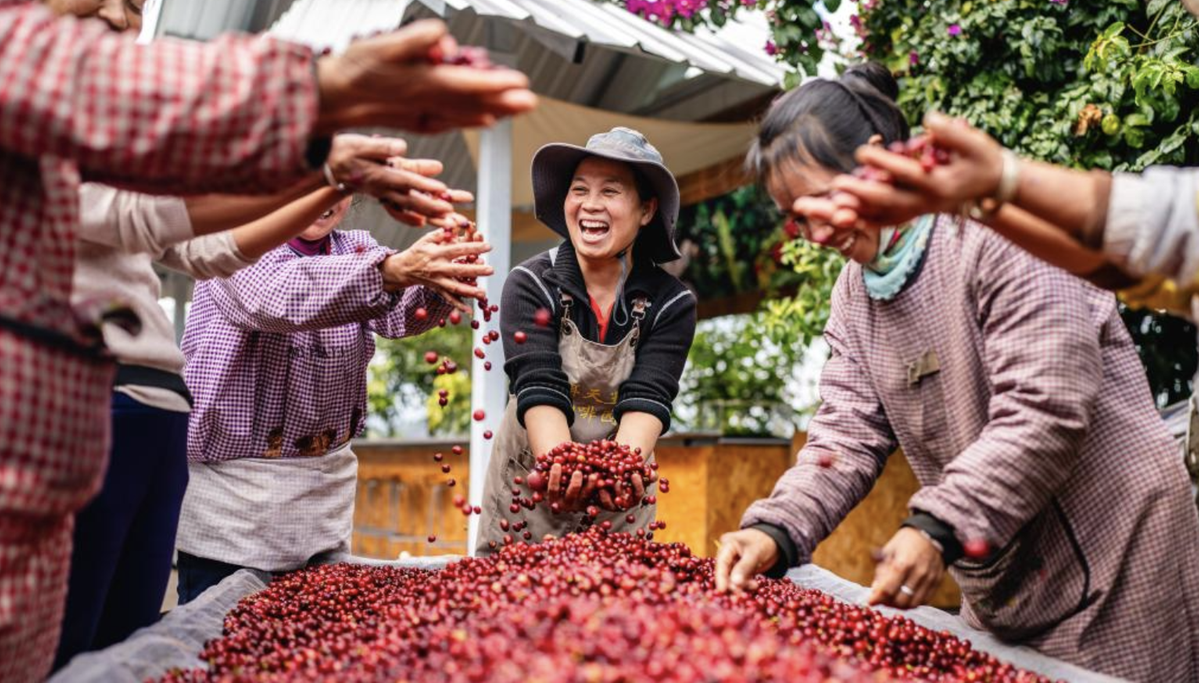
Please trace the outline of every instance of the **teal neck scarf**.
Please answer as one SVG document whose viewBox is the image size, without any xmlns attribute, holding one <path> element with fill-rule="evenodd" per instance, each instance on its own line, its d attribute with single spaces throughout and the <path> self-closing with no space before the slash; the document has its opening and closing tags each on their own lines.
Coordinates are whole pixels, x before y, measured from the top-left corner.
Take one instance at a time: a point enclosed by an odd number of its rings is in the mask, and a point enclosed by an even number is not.
<svg viewBox="0 0 1199 683">
<path fill-rule="evenodd" d="M 863 275 L 868 294 L 874 300 L 888 300 L 893 298 L 901 291 L 908 280 L 917 270 L 925 253 L 935 220 L 933 215 L 925 215 L 918 218 L 906 227 L 898 228 L 901 235 L 895 243 L 888 248 L 892 234 L 880 234 L 880 252 L 875 260 L 863 267 Z"/>
</svg>

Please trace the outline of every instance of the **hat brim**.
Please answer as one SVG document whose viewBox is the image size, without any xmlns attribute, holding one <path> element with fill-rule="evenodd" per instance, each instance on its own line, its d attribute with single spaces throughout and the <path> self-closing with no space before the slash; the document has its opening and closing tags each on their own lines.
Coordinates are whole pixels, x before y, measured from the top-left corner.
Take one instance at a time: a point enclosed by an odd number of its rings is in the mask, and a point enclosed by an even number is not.
<svg viewBox="0 0 1199 683">
<path fill-rule="evenodd" d="M 1199 0 L 1183 0 L 1183 5 L 1193 14 L 1199 17 Z"/>
<path fill-rule="evenodd" d="M 680 195 L 677 183 L 672 173 L 663 165 L 650 161 L 634 159 L 565 143 L 552 143 L 543 146 L 535 153 L 532 163 L 532 182 L 536 218 L 566 239 L 570 238 L 564 212 L 564 202 L 578 164 L 587 157 L 599 157 L 628 164 L 638 169 L 652 186 L 658 202 L 658 208 L 654 218 L 639 232 L 636 242 L 640 254 L 642 247 L 648 251 L 647 256 L 656 263 L 666 263 L 682 257 L 674 239 L 675 225 L 678 219 Z"/>
</svg>

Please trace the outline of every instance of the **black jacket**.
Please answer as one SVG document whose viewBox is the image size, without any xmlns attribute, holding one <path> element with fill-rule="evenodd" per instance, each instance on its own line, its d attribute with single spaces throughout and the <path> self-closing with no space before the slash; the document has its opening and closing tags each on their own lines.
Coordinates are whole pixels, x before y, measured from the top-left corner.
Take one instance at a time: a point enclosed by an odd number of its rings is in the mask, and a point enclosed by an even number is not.
<svg viewBox="0 0 1199 683">
<path fill-rule="evenodd" d="M 569 383 L 561 365 L 558 347 L 559 320 L 563 310 L 560 300 L 560 291 L 572 295 L 571 317 L 586 340 L 616 344 L 632 329 L 632 301 L 642 295 L 649 301 L 636 351 L 636 361 L 630 377 L 621 385 L 613 415 L 618 421 L 625 412 L 636 411 L 657 416 L 666 432 L 671 423 L 671 409 L 694 334 L 696 319 L 696 297 L 681 281 L 645 259 L 633 259 L 634 265 L 626 280 L 622 301 L 617 301 L 603 341 L 598 339 L 598 322 L 592 310 L 573 246 L 567 241 L 560 245 L 554 262 L 547 251 L 515 267 L 506 280 L 501 301 L 500 323 L 511 393 L 517 398 L 517 418 L 523 426 L 525 412 L 531 407 L 549 404 L 562 410 L 572 425 L 574 416 Z M 541 328 L 534 322 L 537 310 L 546 309 L 552 313 L 550 325 Z M 518 345 L 513 338 L 516 331 L 526 332 L 527 342 Z"/>
</svg>

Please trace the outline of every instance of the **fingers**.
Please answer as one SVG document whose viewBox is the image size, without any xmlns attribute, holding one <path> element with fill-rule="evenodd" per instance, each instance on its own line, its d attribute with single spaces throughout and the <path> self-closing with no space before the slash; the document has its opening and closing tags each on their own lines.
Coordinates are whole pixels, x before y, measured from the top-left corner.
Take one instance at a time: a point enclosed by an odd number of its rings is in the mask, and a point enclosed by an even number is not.
<svg viewBox="0 0 1199 683">
<path fill-rule="evenodd" d="M 465 314 L 469 315 L 472 309 L 471 305 L 462 300 L 455 294 L 435 285 L 427 285 L 436 293 L 448 304 L 453 308 Z"/>
<path fill-rule="evenodd" d="M 833 185 L 839 193 L 835 202 L 840 208 L 831 219 L 834 223 L 865 218 L 869 220 L 883 219 L 877 222 L 892 225 L 902 223 L 929 211 L 931 203 L 925 196 L 893 186 L 842 175 L 833 179 Z M 844 199 L 843 196 L 851 196 L 853 200 Z"/>
<path fill-rule="evenodd" d="M 729 584 L 734 591 L 752 590 L 757 586 L 754 577 L 760 572 L 761 558 L 761 548 L 756 544 L 745 544 L 736 563 L 732 566 L 729 576 Z"/>
<path fill-rule="evenodd" d="M 382 201 L 381 204 L 386 212 L 394 219 L 414 227 L 423 227 L 428 221 L 427 217 L 418 213 L 396 207 L 388 201 Z"/>
<path fill-rule="evenodd" d="M 828 223 L 837 209 L 837 205 L 831 198 L 804 196 L 796 199 L 792 206 L 792 213 L 803 217 L 809 221 Z"/>
<path fill-rule="evenodd" d="M 578 504 L 580 508 L 584 506 L 588 500 L 592 498 L 595 493 L 599 483 L 599 475 L 594 473 L 581 480 L 583 484 L 579 494 Z M 583 476 L 581 472 L 574 473 L 581 478 Z"/>
<path fill-rule="evenodd" d="M 428 285 L 434 287 L 440 292 L 447 293 L 455 299 L 480 299 L 486 294 L 482 289 L 466 284 L 451 278 L 436 278 L 428 281 Z M 470 314 L 470 305 L 460 300 L 455 307 L 466 313 Z"/>
<path fill-rule="evenodd" d="M 629 507 L 639 504 L 645 497 L 645 486 L 640 474 L 634 473 L 631 479 L 633 494 L 631 498 Z"/>
<path fill-rule="evenodd" d="M 937 144 L 946 149 L 956 151 L 970 155 L 986 145 L 989 137 L 983 132 L 972 127 L 962 119 L 954 119 L 935 111 L 929 111 L 924 118 L 924 125 Z"/>
<path fill-rule="evenodd" d="M 372 52 L 378 55 L 381 60 L 396 63 L 408 62 L 427 59 L 433 46 L 441 45 L 448 32 L 446 25 L 438 20 L 427 19 L 414 22 L 396 31 L 376 37 L 358 41 L 350 47 L 359 52 Z"/>
<path fill-rule="evenodd" d="M 567 506 L 573 509 L 579 504 L 584 485 L 584 478 L 581 471 L 576 470 L 571 476 L 567 489 L 564 496 L 564 500 Z"/>
<path fill-rule="evenodd" d="M 443 246 L 439 254 L 442 258 L 452 259 L 472 255 L 480 255 L 491 251 L 492 247 L 488 242 L 471 242 L 460 242 Z"/>
<path fill-rule="evenodd" d="M 453 206 L 449 203 L 424 193 L 416 191 L 388 191 L 382 196 L 399 210 L 409 211 L 430 218 L 443 216 L 453 211 Z"/>
<path fill-rule="evenodd" d="M 430 274 L 435 275 L 444 276 L 452 278 L 474 278 L 490 276 L 494 273 L 494 268 L 487 264 L 477 263 L 473 264 L 446 262 L 434 262 L 430 268 Z"/>
<path fill-rule="evenodd" d="M 547 497 L 551 504 L 560 502 L 561 498 L 561 478 L 563 469 L 561 464 L 554 464 L 550 470 L 548 481 Z"/>
<path fill-rule="evenodd" d="M 892 558 L 888 558 L 877 565 L 875 576 L 867 602 L 870 605 L 887 605 L 903 608 L 907 605 L 901 605 L 901 600 L 906 603 L 910 596 L 902 594 L 900 590 L 907 578 L 906 566 L 902 566 Z"/>
<path fill-rule="evenodd" d="M 715 563 L 714 575 L 717 592 L 727 592 L 730 587 L 730 576 L 733 566 L 740 558 L 741 547 L 740 542 L 730 536 L 732 534 L 725 534 L 722 539 Z"/>
<path fill-rule="evenodd" d="M 444 165 L 440 161 L 433 159 L 412 159 L 399 156 L 386 159 L 386 165 L 392 168 L 427 177 L 431 177 L 439 175 L 444 171 Z"/>
<path fill-rule="evenodd" d="M 855 157 L 860 163 L 874 167 L 889 174 L 894 184 L 909 186 L 924 191 L 930 191 L 933 185 L 931 174 L 925 171 L 919 160 L 900 154 L 894 153 L 877 146 L 867 145 L 858 148 Z M 863 179 L 854 179 L 863 182 L 873 182 Z"/>
<path fill-rule="evenodd" d="M 607 489 L 601 489 L 599 492 L 597 497 L 601 508 L 611 511 L 617 511 L 621 509 L 615 503 L 610 493 Z"/>
<path fill-rule="evenodd" d="M 468 191 L 457 189 L 450 189 L 446 191 L 449 193 L 451 203 L 456 204 L 464 204 L 474 202 L 474 195 Z"/>
</svg>

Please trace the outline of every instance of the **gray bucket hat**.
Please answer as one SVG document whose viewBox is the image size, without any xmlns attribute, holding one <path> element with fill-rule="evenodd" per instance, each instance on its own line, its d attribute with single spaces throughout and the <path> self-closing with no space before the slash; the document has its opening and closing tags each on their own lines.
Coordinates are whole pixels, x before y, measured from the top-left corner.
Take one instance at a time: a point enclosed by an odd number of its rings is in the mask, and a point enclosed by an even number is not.
<svg viewBox="0 0 1199 683">
<path fill-rule="evenodd" d="M 639 131 L 623 127 L 615 127 L 610 131 L 592 136 L 584 147 L 563 143 L 553 143 L 542 146 L 534 155 L 532 165 L 532 180 L 536 217 L 557 233 L 569 239 L 569 234 L 564 213 L 564 203 L 574 171 L 583 159 L 593 156 L 629 163 L 648 180 L 658 201 L 658 210 L 651 222 L 641 229 L 635 243 L 647 249 L 647 255 L 654 263 L 666 263 L 682 257 L 674 241 L 674 231 L 679 211 L 679 189 L 673 174 L 664 166 L 661 154 Z"/>
</svg>

